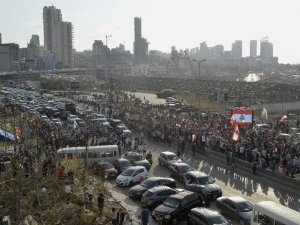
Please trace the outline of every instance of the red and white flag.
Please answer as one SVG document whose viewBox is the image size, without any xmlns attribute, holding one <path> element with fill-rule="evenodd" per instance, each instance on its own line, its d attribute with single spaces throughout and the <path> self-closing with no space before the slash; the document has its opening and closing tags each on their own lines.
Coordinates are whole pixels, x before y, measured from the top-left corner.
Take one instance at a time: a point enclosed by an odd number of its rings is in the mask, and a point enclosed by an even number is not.
<svg viewBox="0 0 300 225">
<path fill-rule="evenodd" d="M 281 119 L 279 120 L 282 121 L 288 118 L 287 115 L 282 115 Z"/>
<path fill-rule="evenodd" d="M 16 130 L 16 136 L 18 140 L 20 140 L 21 132 L 20 127 L 17 127 Z"/>
<path fill-rule="evenodd" d="M 238 124 L 235 124 L 234 127 L 232 136 L 232 140 L 237 141 L 241 140 L 240 139 L 240 134 L 238 126 Z"/>
</svg>

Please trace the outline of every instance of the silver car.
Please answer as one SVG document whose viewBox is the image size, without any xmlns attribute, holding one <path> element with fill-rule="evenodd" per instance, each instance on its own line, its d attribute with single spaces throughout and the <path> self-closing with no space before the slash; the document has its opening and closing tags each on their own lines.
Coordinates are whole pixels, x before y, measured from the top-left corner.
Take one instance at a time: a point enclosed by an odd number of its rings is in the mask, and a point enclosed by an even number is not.
<svg viewBox="0 0 300 225">
<path fill-rule="evenodd" d="M 173 163 L 182 162 L 182 160 L 173 152 L 167 151 L 163 151 L 165 152 L 161 152 L 159 157 L 158 160 L 159 165 L 163 165 L 168 167 Z"/>
</svg>

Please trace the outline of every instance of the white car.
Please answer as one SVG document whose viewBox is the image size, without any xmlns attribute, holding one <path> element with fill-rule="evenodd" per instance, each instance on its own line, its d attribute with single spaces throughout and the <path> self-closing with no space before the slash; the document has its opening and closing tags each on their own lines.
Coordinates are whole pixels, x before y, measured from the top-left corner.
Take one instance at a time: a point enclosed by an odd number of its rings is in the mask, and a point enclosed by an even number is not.
<svg viewBox="0 0 300 225">
<path fill-rule="evenodd" d="M 127 186 L 135 184 L 140 182 L 145 179 L 148 175 L 148 173 L 147 169 L 143 166 L 131 166 L 121 173 L 116 179 L 116 184 L 119 186 Z"/>
<path fill-rule="evenodd" d="M 69 115 L 69 117 L 67 119 L 69 123 L 73 123 L 79 118 L 75 115 L 71 115 L 73 114 Z"/>
</svg>

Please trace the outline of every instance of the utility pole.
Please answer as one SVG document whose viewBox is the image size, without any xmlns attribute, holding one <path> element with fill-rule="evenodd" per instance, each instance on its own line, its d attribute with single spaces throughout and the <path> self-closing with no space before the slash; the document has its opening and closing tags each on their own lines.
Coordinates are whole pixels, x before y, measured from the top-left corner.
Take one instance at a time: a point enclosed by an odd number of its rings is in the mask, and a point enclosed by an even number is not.
<svg viewBox="0 0 300 225">
<path fill-rule="evenodd" d="M 200 89 L 200 85 L 201 81 L 200 83 L 201 74 L 200 67 L 201 63 L 206 61 L 206 59 L 200 60 L 201 61 L 194 59 L 193 60 L 193 61 L 198 62 L 199 67 L 198 82 L 198 86 L 199 94 L 198 92 L 199 96 L 198 100 L 199 102 L 199 122 L 201 117 L 200 115 L 201 111 L 201 104 Z"/>
</svg>

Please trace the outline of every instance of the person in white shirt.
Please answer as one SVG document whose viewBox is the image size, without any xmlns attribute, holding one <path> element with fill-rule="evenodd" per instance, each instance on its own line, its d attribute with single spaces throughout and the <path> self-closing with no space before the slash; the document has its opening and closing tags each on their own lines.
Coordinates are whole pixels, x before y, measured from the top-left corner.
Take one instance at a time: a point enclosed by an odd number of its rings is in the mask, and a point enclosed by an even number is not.
<svg viewBox="0 0 300 225">
<path fill-rule="evenodd" d="M 70 182 L 66 182 L 64 189 L 64 191 L 66 194 L 66 200 L 68 204 L 70 201 L 71 195 L 71 191 L 72 193 L 71 187 L 69 183 Z"/>
<path fill-rule="evenodd" d="M 87 188 L 87 192 L 89 201 L 92 201 L 93 197 L 94 188 L 91 181 L 90 183 L 89 181 L 89 186 Z"/>
</svg>

